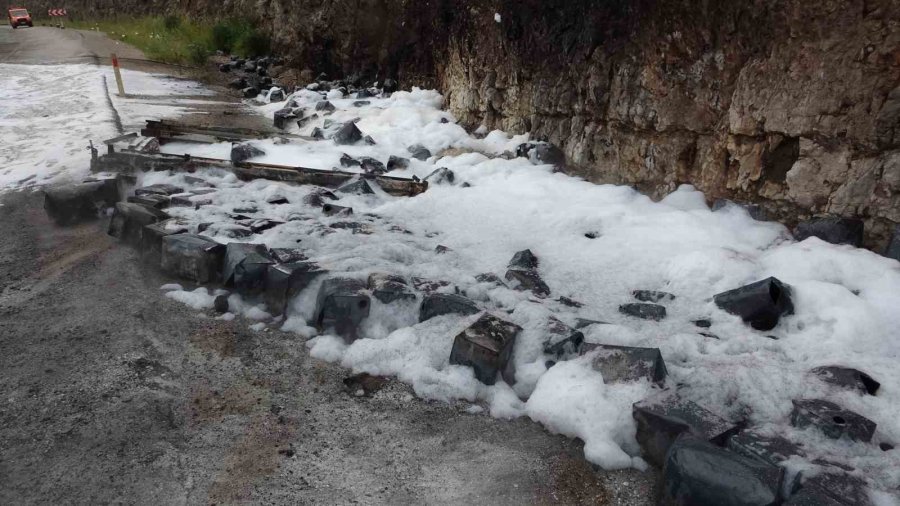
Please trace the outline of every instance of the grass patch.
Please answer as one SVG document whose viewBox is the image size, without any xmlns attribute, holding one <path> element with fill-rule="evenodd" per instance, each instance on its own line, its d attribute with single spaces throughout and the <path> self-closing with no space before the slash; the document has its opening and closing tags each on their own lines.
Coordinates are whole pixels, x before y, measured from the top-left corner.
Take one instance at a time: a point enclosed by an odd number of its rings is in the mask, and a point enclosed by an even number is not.
<svg viewBox="0 0 900 506">
<path fill-rule="evenodd" d="M 128 43 L 140 49 L 149 59 L 172 63 L 203 65 L 211 54 L 218 50 L 245 57 L 250 56 L 262 56 L 270 53 L 271 45 L 269 37 L 256 29 L 246 21 L 228 21 L 212 22 L 193 20 L 170 15 L 163 17 L 124 18 L 84 21 L 73 21 L 69 23 L 69 28 L 100 31 L 106 33 L 110 38 Z"/>
</svg>

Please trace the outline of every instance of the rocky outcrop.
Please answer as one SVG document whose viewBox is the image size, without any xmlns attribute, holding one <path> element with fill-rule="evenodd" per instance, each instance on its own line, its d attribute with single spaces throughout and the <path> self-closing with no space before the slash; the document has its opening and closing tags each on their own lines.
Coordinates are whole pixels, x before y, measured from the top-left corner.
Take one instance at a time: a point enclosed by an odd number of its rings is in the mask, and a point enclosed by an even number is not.
<svg viewBox="0 0 900 506">
<path fill-rule="evenodd" d="M 752 0 L 744 2 L 714 2 L 691 0 L 479 0 L 473 1 L 329 0 L 134 1 L 82 0 L 70 2 L 70 11 L 99 15 L 128 8 L 138 14 L 180 9 L 195 15 L 240 14 L 259 18 L 281 48 L 291 53 L 293 65 L 333 74 L 399 79 L 402 85 L 438 86 L 444 94 L 449 108 L 464 124 L 528 133 L 561 146 L 566 154 L 569 171 L 593 181 L 629 184 L 657 198 L 685 183 L 694 184 L 710 197 L 757 203 L 789 225 L 818 213 L 864 218 L 867 245 L 881 249 L 900 216 L 900 0 Z"/>
</svg>

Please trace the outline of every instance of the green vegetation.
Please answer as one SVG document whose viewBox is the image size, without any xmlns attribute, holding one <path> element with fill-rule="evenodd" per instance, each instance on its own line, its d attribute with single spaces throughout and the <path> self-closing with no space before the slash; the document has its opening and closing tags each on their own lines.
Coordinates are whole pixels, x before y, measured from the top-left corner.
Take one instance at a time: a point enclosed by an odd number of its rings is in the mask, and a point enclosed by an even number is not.
<svg viewBox="0 0 900 506">
<path fill-rule="evenodd" d="M 111 38 L 129 43 L 141 50 L 150 59 L 171 63 L 193 64 L 199 66 L 205 64 L 210 54 L 218 50 L 243 56 L 263 56 L 271 51 L 271 41 L 267 35 L 257 30 L 248 21 L 234 20 L 220 21 L 215 23 L 201 20 L 195 20 L 170 15 L 163 17 L 123 18 L 94 21 L 70 21 L 70 28 L 102 31 Z"/>
</svg>

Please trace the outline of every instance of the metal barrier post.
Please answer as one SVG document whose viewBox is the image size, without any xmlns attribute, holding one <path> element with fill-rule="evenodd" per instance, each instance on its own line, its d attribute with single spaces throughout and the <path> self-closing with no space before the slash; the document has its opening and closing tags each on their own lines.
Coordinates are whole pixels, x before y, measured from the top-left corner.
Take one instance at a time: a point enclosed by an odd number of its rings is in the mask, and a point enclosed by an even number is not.
<svg viewBox="0 0 900 506">
<path fill-rule="evenodd" d="M 117 57 L 115 53 L 111 53 L 111 58 L 118 90 L 118 95 L 121 97 L 125 97 L 126 95 L 122 78 Z"/>
</svg>

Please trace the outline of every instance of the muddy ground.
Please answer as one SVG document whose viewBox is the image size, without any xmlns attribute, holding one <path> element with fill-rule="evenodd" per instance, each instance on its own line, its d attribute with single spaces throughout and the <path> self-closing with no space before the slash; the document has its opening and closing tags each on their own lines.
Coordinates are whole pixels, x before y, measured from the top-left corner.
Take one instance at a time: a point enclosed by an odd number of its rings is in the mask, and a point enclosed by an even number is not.
<svg viewBox="0 0 900 506">
<path fill-rule="evenodd" d="M 502 421 L 464 411 L 469 406 L 419 401 L 407 386 L 389 379 L 359 397 L 357 387 L 343 384 L 350 372 L 309 357 L 301 337 L 277 331 L 253 332 L 243 320 L 224 322 L 163 297 L 158 287 L 173 280 L 140 263 L 137 253 L 105 235 L 105 219 L 64 229 L 53 225 L 44 215 L 40 192 L 0 194 L 0 447 L 0 504 L 190 504 L 219 503 L 316 504 L 433 504 L 485 502 L 495 504 L 652 504 L 655 474 L 633 471 L 601 472 L 584 462 L 580 442 L 549 433 L 528 420 Z M 68 52 L 103 52 L 110 41 L 72 45 L 97 35 L 79 37 L 76 32 L 42 28 L 31 31 L 30 50 L 11 42 L 8 28 L 0 30 L 0 61 L 36 63 L 59 59 L 58 46 L 68 44 Z M 246 116 L 244 126 L 260 122 L 260 117 Z"/>
</svg>

